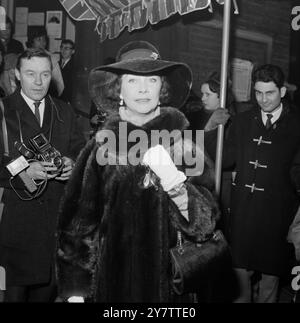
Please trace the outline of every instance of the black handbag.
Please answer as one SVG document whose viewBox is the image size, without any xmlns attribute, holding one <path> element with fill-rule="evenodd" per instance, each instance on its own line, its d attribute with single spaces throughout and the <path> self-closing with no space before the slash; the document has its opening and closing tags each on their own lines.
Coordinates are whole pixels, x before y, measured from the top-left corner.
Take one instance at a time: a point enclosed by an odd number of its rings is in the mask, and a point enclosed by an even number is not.
<svg viewBox="0 0 300 323">
<path fill-rule="evenodd" d="M 220 230 L 217 230 L 210 239 L 200 243 L 197 243 L 189 241 L 182 241 L 181 232 L 178 231 L 177 246 L 170 249 L 172 272 L 172 276 L 171 283 L 175 292 L 180 295 L 186 293 L 193 293 L 199 291 L 201 284 L 209 279 L 214 279 L 224 270 L 224 266 L 228 266 L 231 257 L 228 244 L 223 234 Z"/>
</svg>

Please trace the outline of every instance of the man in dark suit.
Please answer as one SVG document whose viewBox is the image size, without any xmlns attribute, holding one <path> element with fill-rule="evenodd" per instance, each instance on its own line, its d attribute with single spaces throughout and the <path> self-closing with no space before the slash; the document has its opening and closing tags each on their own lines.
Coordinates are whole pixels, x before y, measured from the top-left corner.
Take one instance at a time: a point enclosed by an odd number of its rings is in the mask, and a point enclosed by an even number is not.
<svg viewBox="0 0 300 323">
<path fill-rule="evenodd" d="M 65 85 L 64 90 L 60 97 L 60 99 L 68 103 L 72 101 L 73 82 L 74 74 L 74 67 L 73 56 L 75 52 L 75 45 L 73 41 L 68 39 L 64 39 L 61 43 L 60 50 L 60 60 L 59 62 L 63 78 L 64 84 Z"/>
<path fill-rule="evenodd" d="M 4 156 L 3 137 L 0 141 L 1 160 L 0 175 L 0 186 L 4 187 L 3 201 L 4 205 L 2 217 L 0 223 L 0 265 L 6 270 L 6 288 L 4 301 L 11 302 L 31 301 L 46 302 L 53 301 L 55 297 L 54 253 L 55 247 L 55 232 L 59 202 L 63 192 L 64 184 L 70 177 L 76 157 L 86 141 L 76 125 L 76 118 L 70 106 L 58 100 L 53 99 L 47 94 L 51 78 L 51 57 L 42 49 L 28 49 L 19 56 L 16 69 L 16 77 L 20 81 L 21 89 L 4 99 L 4 112 L 7 128 L 9 157 Z M 40 157 L 31 157 L 33 149 L 29 139 L 37 136 L 41 139 L 41 133 L 62 156 L 59 160 L 63 160 L 63 168 L 58 172 L 59 164 L 47 161 L 40 161 Z M 7 164 L 21 156 L 21 152 L 28 157 L 29 167 L 21 173 L 28 181 L 20 180 L 21 175 L 13 176 L 7 171 Z M 28 182 L 37 187 L 47 180 L 47 184 L 43 189 L 39 189 L 29 194 Z M 0 136 L 5 133 L 1 129 Z"/>
</svg>

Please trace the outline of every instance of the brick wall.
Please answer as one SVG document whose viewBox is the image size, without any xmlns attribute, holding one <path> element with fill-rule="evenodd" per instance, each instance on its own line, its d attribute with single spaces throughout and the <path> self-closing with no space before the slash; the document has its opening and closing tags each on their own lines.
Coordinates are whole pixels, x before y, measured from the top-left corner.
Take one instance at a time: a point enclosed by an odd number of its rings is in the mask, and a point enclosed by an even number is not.
<svg viewBox="0 0 300 323">
<path fill-rule="evenodd" d="M 266 0 L 239 0 L 238 4 L 240 11 L 240 15 L 231 15 L 231 28 L 230 51 L 229 59 L 235 57 L 249 60 L 256 64 L 262 64 L 268 62 L 280 65 L 287 74 L 289 67 L 290 21 L 291 23 L 291 5 L 290 1 Z M 203 21 L 196 22 L 191 24 L 184 24 L 181 22 L 176 23 L 176 39 L 185 39 L 180 43 L 174 42 L 178 48 L 173 50 L 172 58 L 181 60 L 189 64 L 193 70 L 194 78 L 194 88 L 198 93 L 200 85 L 205 79 L 210 72 L 215 70 L 219 71 L 221 66 L 222 22 L 222 13 L 216 8 L 211 21 L 206 20 L 203 26 Z M 248 33 L 250 38 L 254 38 L 255 40 L 237 36 L 235 31 L 238 30 L 243 34 Z M 268 57 L 268 45 L 265 39 L 272 42 L 272 48 L 270 57 Z M 261 42 L 255 39 L 261 37 Z"/>
</svg>

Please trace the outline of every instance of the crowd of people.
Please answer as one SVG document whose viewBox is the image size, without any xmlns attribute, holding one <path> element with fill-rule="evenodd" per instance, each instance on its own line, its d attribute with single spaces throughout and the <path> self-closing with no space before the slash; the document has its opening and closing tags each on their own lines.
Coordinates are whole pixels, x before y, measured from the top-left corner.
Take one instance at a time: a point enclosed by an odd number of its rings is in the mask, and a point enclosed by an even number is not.
<svg viewBox="0 0 300 323">
<path fill-rule="evenodd" d="M 155 46 L 147 41 L 132 41 L 121 47 L 115 59 L 90 71 L 88 85 L 93 110 L 92 117 L 93 134 L 88 141 L 84 138 L 71 105 L 73 88 L 75 43 L 69 39 L 61 41 L 60 56 L 48 52 L 48 38 L 45 28 L 31 29 L 26 47 L 12 38 L 14 24 L 7 18 L 5 31 L 0 31 L 0 94 L 1 120 L 0 143 L 1 150 L 0 189 L 0 266 L 6 270 L 5 291 L 0 294 L 0 302 L 23 302 L 202 302 L 273 303 L 278 301 L 281 278 L 289 272 L 291 264 L 299 260 L 299 222 L 295 216 L 299 207 L 300 177 L 300 114 L 296 107 L 286 100 L 285 76 L 279 66 L 268 64 L 256 67 L 252 75 L 254 98 L 250 110 L 239 113 L 229 81 L 225 108 L 220 105 L 220 76 L 214 72 L 202 83 L 201 88 L 192 90 L 192 72 L 188 64 L 163 59 Z M 200 247 L 216 238 L 218 230 L 223 231 L 228 244 L 227 260 L 218 272 L 228 284 L 216 284 L 218 277 L 195 279 L 192 289 L 180 294 L 173 286 L 170 249 L 185 241 Z M 217 196 L 215 190 L 215 158 L 219 124 L 225 127 L 221 195 Z M 193 270 L 203 276 L 203 261 L 193 256 Z"/>
<path fill-rule="evenodd" d="M 49 93 L 67 103 L 71 103 L 72 99 L 72 90 L 73 80 L 71 76 L 73 72 L 73 56 L 75 52 L 75 43 L 69 39 L 63 39 L 61 42 L 60 53 L 53 53 L 49 52 L 49 39 L 46 28 L 42 26 L 29 26 L 26 45 L 27 49 L 31 48 L 42 49 L 46 51 L 51 57 L 52 69 L 52 76 L 49 91 Z M 4 97 L 13 93 L 17 86 L 17 82 L 14 71 L 16 66 L 18 55 L 24 51 L 24 47 L 21 42 L 13 38 L 14 27 L 13 23 L 7 15 L 5 29 L 0 30 L 0 97 Z"/>
</svg>

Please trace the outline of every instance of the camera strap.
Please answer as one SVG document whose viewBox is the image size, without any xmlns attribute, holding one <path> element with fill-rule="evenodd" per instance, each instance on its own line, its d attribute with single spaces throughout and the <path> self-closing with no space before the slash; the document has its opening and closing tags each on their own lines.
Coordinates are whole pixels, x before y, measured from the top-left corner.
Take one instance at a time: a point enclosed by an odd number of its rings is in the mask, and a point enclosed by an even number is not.
<svg viewBox="0 0 300 323">
<path fill-rule="evenodd" d="M 4 113 L 4 106 L 2 101 L 0 98 L 0 106 L 2 114 L 2 131 L 3 137 L 4 151 L 4 155 L 7 156 L 9 155 L 8 139 L 7 128 L 6 121 Z"/>
<path fill-rule="evenodd" d="M 6 121 L 4 113 L 4 106 L 2 101 L 0 98 L 0 106 L 2 114 L 2 132 L 4 148 L 4 155 L 7 156 L 9 155 L 8 136 L 7 132 L 7 128 Z M 4 187 L 0 187 L 0 223 L 1 221 L 2 215 L 4 207 L 4 202 L 3 204 L 2 199 L 4 191 Z"/>
</svg>

